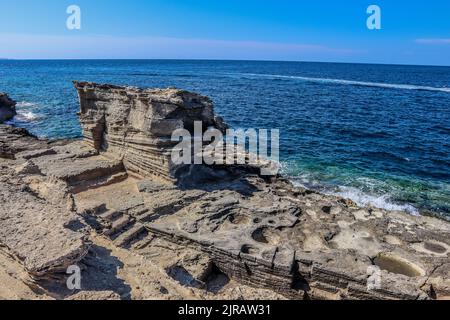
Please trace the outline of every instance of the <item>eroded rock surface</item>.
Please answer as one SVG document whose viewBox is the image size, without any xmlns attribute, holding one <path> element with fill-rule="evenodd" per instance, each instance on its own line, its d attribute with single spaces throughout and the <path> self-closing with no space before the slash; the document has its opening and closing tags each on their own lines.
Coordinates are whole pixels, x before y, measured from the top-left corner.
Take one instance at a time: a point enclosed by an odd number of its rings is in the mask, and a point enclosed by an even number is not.
<svg viewBox="0 0 450 320">
<path fill-rule="evenodd" d="M 213 114 L 212 103 L 206 98 L 179 90 L 145 90 L 87 83 L 75 83 L 80 95 L 84 141 L 65 141 L 50 143 L 31 136 L 24 131 L 0 125 L 0 197 L 3 203 L 0 213 L 0 242 L 7 253 L 21 263 L 45 297 L 80 299 L 282 299 L 443 299 L 450 296 L 450 223 L 430 217 L 415 217 L 403 212 L 391 212 L 374 208 L 362 208 L 345 199 L 323 195 L 296 187 L 282 177 L 262 177 L 255 168 L 244 166 L 191 166 L 181 170 L 177 181 L 165 157 L 171 146 L 168 142 L 169 128 L 189 128 L 193 120 L 206 121 L 213 126 L 224 126 Z M 50 278 L 64 278 L 63 271 L 70 263 L 81 266 L 83 278 L 81 290 L 69 290 L 61 282 L 49 283 Z"/>
<path fill-rule="evenodd" d="M 121 158 L 127 170 L 143 176 L 156 176 L 166 180 L 172 181 L 176 167 L 171 161 L 170 152 L 175 143 L 171 141 L 172 132 L 178 129 L 186 129 L 190 132 L 194 132 L 194 121 L 201 121 L 206 128 L 210 126 L 224 128 L 222 120 L 214 115 L 212 101 L 208 98 L 200 95 L 177 89 L 150 89 L 144 90 L 132 87 L 122 87 L 82 82 L 75 82 L 75 86 L 78 92 L 80 103 L 80 119 L 85 140 L 90 145 L 97 150 L 101 150 L 115 157 Z"/>
</svg>

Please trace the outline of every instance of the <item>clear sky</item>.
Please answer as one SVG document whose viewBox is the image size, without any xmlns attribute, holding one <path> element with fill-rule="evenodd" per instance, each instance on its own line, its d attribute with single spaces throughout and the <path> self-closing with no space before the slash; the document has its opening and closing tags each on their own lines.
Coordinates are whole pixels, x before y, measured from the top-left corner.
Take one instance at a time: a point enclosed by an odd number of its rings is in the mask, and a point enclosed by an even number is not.
<svg viewBox="0 0 450 320">
<path fill-rule="evenodd" d="M 38 0 L 0 0 L 1 15 L 0 24 L 0 58 L 33 59 L 135 58 L 142 59 L 162 58 L 173 59 L 239 59 L 352 62 L 450 65 L 450 0 L 334 0 L 181 0 Z M 367 7 L 376 3 L 381 9 L 382 30 L 369 30 L 366 25 Z M 67 7 L 73 4 L 81 7 L 81 30 L 67 30 Z"/>
</svg>

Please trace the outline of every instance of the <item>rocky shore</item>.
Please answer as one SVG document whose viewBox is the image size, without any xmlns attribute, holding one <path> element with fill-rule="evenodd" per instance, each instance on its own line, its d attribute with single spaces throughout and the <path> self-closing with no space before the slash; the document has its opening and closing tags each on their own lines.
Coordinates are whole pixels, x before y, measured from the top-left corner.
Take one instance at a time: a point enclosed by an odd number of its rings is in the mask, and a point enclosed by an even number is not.
<svg viewBox="0 0 450 320">
<path fill-rule="evenodd" d="M 261 176 L 256 165 L 232 165 L 210 166 L 203 165 L 175 166 L 170 159 L 170 152 L 174 145 L 170 138 L 171 132 L 179 127 L 192 131 L 193 121 L 201 121 L 220 130 L 226 128 L 223 120 L 215 115 L 212 102 L 206 97 L 176 89 L 154 90 L 75 82 L 80 100 L 80 118 L 84 139 L 77 141 L 49 141 L 36 138 L 24 130 L 0 124 L 0 282 L 0 298 L 11 299 L 344 299 L 446 299 L 450 297 L 450 223 L 435 218 L 412 216 L 404 212 L 391 212 L 374 208 L 362 208 L 345 199 L 323 195 L 296 187 L 281 176 Z M 69 289 L 66 284 L 68 278 L 67 269 L 74 264 L 82 268 L 81 289 Z M 0 110 L 13 108 L 12 100 L 0 93 Z"/>
</svg>

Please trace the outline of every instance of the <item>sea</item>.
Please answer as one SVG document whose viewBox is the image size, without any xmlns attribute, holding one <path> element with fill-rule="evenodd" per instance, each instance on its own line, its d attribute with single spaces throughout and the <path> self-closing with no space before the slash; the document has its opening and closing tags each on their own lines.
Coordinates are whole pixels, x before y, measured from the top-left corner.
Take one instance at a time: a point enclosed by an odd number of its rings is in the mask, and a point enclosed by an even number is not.
<svg viewBox="0 0 450 320">
<path fill-rule="evenodd" d="M 233 128 L 280 129 L 280 159 L 283 174 L 291 179 L 294 184 L 324 193 L 346 197 L 359 204 L 394 210 L 405 210 L 412 214 L 432 214 L 450 220 L 450 67 L 295 62 L 172 60 L 3 60 L 0 63 L 0 91 L 6 92 L 17 101 L 18 116 L 10 123 L 27 129 L 38 136 L 51 139 L 80 138 L 81 130 L 77 116 L 79 106 L 72 80 L 156 88 L 176 87 L 197 92 L 210 97 L 215 105 L 215 110 Z"/>
</svg>

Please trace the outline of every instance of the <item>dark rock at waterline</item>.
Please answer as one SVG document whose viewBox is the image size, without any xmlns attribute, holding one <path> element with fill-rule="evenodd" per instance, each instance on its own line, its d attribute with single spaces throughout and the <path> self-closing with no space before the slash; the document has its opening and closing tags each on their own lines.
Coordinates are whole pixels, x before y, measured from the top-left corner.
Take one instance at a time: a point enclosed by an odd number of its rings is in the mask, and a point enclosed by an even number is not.
<svg viewBox="0 0 450 320">
<path fill-rule="evenodd" d="M 16 115 L 16 109 L 15 111 L 16 102 L 9 97 L 6 93 L 1 93 L 0 91 L 0 123 L 2 123 L 11 119 Z"/>
</svg>

